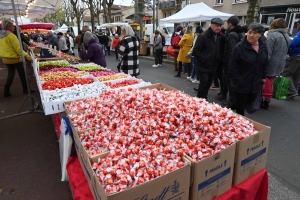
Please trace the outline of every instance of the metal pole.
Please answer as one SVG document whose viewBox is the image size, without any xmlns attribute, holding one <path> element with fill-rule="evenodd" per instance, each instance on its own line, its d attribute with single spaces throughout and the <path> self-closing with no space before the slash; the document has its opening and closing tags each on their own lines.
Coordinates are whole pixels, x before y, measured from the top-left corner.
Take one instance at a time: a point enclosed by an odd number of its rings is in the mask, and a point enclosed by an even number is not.
<svg viewBox="0 0 300 200">
<path fill-rule="evenodd" d="M 31 91 L 30 86 L 28 80 L 26 69 L 26 62 L 24 54 L 23 45 L 21 40 L 20 31 L 18 23 L 16 10 L 15 7 L 14 0 L 11 0 L 12 4 L 13 11 L 14 15 L 15 21 L 17 32 L 18 39 L 20 44 L 21 52 L 21 54 L 23 66 L 25 73 L 27 88 L 28 92 L 28 96 L 31 96 Z M 33 109 L 34 105 L 33 102 L 31 98 L 29 98 L 30 104 Z"/>
<path fill-rule="evenodd" d="M 153 33 L 155 29 L 155 19 L 156 21 L 155 16 L 155 0 L 153 0 Z"/>
</svg>

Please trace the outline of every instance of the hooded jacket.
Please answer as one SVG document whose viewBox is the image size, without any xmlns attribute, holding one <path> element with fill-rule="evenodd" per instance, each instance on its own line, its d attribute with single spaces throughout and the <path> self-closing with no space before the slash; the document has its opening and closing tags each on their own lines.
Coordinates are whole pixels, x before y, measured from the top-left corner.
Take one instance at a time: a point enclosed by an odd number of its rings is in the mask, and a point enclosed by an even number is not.
<svg viewBox="0 0 300 200">
<path fill-rule="evenodd" d="M 20 44 L 18 39 L 14 34 L 7 30 L 0 30 L 0 56 L 2 59 L 4 64 L 15 64 L 21 62 L 22 62 L 22 58 Z M 27 61 L 32 61 L 32 59 L 25 51 L 24 53 L 24 55 Z"/>
<path fill-rule="evenodd" d="M 95 39 L 91 39 L 87 48 L 87 52 L 84 51 L 80 51 L 80 57 L 83 59 L 89 59 L 90 61 L 95 63 L 103 67 L 106 67 L 107 65 L 105 59 L 105 57 L 103 53 L 103 49 L 101 45 Z"/>
<path fill-rule="evenodd" d="M 269 63 L 267 69 L 266 76 L 278 76 L 283 70 L 285 66 L 286 55 L 287 55 L 289 44 L 290 42 L 286 29 L 282 28 L 283 29 L 273 29 L 269 30 L 266 42 L 268 51 L 268 57 Z"/>
<path fill-rule="evenodd" d="M 226 37 L 224 53 L 223 62 L 224 65 L 226 70 L 228 70 L 228 64 L 232 51 L 236 45 L 237 44 L 242 40 L 243 36 L 242 37 L 242 32 L 244 31 L 241 26 L 237 25 L 237 26 L 227 32 Z"/>
<path fill-rule="evenodd" d="M 300 30 L 299 30 L 292 41 L 291 42 L 289 48 L 289 56 L 291 57 L 296 56 L 300 56 Z"/>
<path fill-rule="evenodd" d="M 247 41 L 247 37 L 244 37 L 241 42 L 238 43 L 233 50 L 230 58 L 228 67 L 229 67 L 228 75 L 231 80 L 231 86 L 234 91 L 240 93 L 250 94 L 254 94 L 258 92 L 260 88 L 263 84 L 261 80 L 266 78 L 266 69 L 268 65 L 268 51 L 265 43 L 259 38 L 259 50 L 258 54 L 252 47 L 251 44 Z"/>
</svg>

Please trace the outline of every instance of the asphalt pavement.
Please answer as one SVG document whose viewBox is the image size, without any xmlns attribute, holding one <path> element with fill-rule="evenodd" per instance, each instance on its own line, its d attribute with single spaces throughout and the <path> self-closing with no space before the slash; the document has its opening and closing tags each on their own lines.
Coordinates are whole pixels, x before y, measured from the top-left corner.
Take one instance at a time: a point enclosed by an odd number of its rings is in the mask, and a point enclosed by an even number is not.
<svg viewBox="0 0 300 200">
<path fill-rule="evenodd" d="M 51 117 L 38 113 L 30 113 L 30 114 L 18 116 L 0 121 L 0 168 L 0 199 L 72 199 L 72 195 L 69 188 L 68 182 L 60 182 L 61 174 L 58 145 L 57 139 Z M 300 147 L 299 143 L 300 135 L 299 117 L 300 109 L 299 105 L 300 96 L 294 100 L 280 101 L 273 99 L 268 110 L 260 110 L 254 114 L 245 116 L 256 121 L 272 127 L 267 163 L 267 169 L 269 173 L 269 200 L 300 200 L 300 161 L 299 157 Z M 157 83 L 161 82 L 183 91 L 192 96 L 196 96 L 196 92 L 192 89 L 198 85 L 187 80 L 185 74 L 180 78 L 174 78 L 175 73 L 172 61 L 164 61 L 162 67 L 152 68 L 154 62 L 153 58 L 140 57 L 141 76 L 137 77 L 152 83 Z M 3 86 L 5 82 L 7 74 L 6 67 L 0 64 L 0 118 L 12 114 L 16 114 L 25 95 L 23 95 L 18 76 L 16 76 L 11 90 L 12 96 L 9 98 L 3 98 Z M 112 51 L 111 55 L 106 57 L 109 68 L 117 70 L 118 63 Z M 215 97 L 220 90 L 209 90 L 208 101 L 218 103 L 222 102 L 215 101 Z M 28 72 L 31 83 L 33 89 L 37 90 L 32 71 L 29 66 Z M 22 111 L 27 110 L 30 106 L 26 98 L 25 103 L 22 108 Z M 37 92 L 33 95 L 39 100 L 39 93 Z"/>
</svg>

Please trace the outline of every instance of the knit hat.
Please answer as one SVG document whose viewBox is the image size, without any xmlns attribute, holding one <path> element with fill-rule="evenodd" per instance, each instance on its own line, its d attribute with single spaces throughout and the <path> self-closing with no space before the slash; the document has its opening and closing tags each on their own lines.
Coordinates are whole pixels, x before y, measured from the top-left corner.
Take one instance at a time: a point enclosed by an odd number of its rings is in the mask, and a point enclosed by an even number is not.
<svg viewBox="0 0 300 200">
<path fill-rule="evenodd" d="M 195 33 L 202 33 L 203 31 L 202 26 L 197 26 L 196 29 Z"/>
<path fill-rule="evenodd" d="M 218 18 L 215 18 L 211 19 L 211 24 L 216 24 L 223 25 L 224 23 L 222 19 Z"/>
<path fill-rule="evenodd" d="M 239 18 L 236 16 L 231 16 L 227 21 L 227 23 L 231 23 L 233 26 L 237 26 L 239 22 Z"/>
<path fill-rule="evenodd" d="M 13 24 L 15 22 L 13 20 L 7 19 L 3 19 L 2 22 L 2 27 L 3 29 L 7 27 L 9 24 Z"/>
<path fill-rule="evenodd" d="M 85 32 L 84 37 L 84 41 L 89 41 L 93 39 L 93 34 L 90 32 Z"/>
</svg>

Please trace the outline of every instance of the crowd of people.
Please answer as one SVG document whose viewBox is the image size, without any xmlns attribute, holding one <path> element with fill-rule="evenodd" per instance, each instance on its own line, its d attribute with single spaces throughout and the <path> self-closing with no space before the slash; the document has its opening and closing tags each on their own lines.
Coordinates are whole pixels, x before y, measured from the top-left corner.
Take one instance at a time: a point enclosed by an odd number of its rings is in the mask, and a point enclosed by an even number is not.
<svg viewBox="0 0 300 200">
<path fill-rule="evenodd" d="M 182 69 L 187 75 L 187 79 L 200 85 L 193 89 L 197 91 L 197 97 L 207 99 L 208 93 L 211 88 L 221 88 L 215 99 L 222 101 L 223 105 L 234 110 L 239 114 L 244 115 L 244 111 L 247 104 L 252 104 L 259 96 L 261 101 L 260 108 L 269 109 L 273 91 L 273 82 L 276 76 L 288 77 L 291 79 L 287 95 L 287 99 L 294 98 L 300 94 L 299 82 L 300 80 L 300 31 L 299 31 L 291 42 L 286 29 L 286 22 L 283 18 L 276 19 L 271 23 L 269 31 L 264 36 L 265 30 L 261 24 L 253 23 L 249 26 L 239 26 L 239 17 L 233 16 L 227 20 L 227 30 L 224 29 L 224 23 L 222 19 L 218 18 L 213 18 L 209 28 L 203 32 L 202 26 L 197 27 L 195 33 L 192 33 L 192 27 L 188 26 L 185 28 L 178 26 L 172 36 L 171 41 L 174 58 L 174 67 L 177 72 L 176 77 L 181 77 Z M 154 47 L 158 46 L 157 41 L 161 41 L 157 32 L 154 41 Z M 155 59 L 155 64 L 159 66 L 158 59 Z M 298 30 L 300 30 L 300 20 L 298 22 Z"/>
<path fill-rule="evenodd" d="M 223 105 L 234 110 L 244 116 L 244 110 L 247 104 L 251 104 L 258 96 L 262 96 L 260 108 L 269 109 L 273 91 L 273 82 L 276 76 L 288 77 L 291 79 L 288 91 L 287 98 L 294 98 L 299 94 L 300 68 L 300 31 L 295 36 L 291 42 L 287 33 L 285 20 L 281 18 L 275 19 L 271 24 L 267 34 L 262 24 L 254 23 L 249 26 L 239 26 L 239 17 L 233 16 L 227 20 L 227 30 L 224 29 L 224 21 L 219 18 L 213 18 L 208 29 L 204 31 L 199 25 L 193 33 L 193 26 L 182 27 L 178 25 L 171 39 L 171 43 L 174 59 L 174 68 L 177 73 L 175 77 L 181 77 L 182 73 L 187 73 L 187 79 L 199 85 L 195 89 L 198 97 L 207 99 L 210 88 L 221 88 L 215 99 L 222 101 Z M 119 60 L 118 70 L 136 77 L 140 74 L 139 59 L 139 39 L 130 25 L 124 25 L 112 36 L 101 31 L 92 32 L 88 26 L 84 26 L 76 37 L 70 32 L 53 34 L 52 30 L 48 32 L 45 40 L 41 38 L 43 42 L 63 52 L 74 55 L 74 49 L 77 44 L 80 57 L 91 61 L 104 67 L 107 66 L 105 56 L 110 55 L 110 49 L 115 49 L 116 59 Z M 13 34 L 16 30 L 11 20 L 3 20 L 3 29 L 0 35 L 0 55 L 8 68 L 8 77 L 3 96 L 7 97 L 11 95 L 9 91 L 16 69 L 19 73 L 23 88 L 23 92 L 27 93 L 26 80 L 19 50 L 13 47 L 19 46 L 17 37 Z M 154 43 L 155 64 L 151 67 L 161 67 L 163 61 L 162 56 L 165 39 L 159 30 L 155 30 Z M 21 39 L 25 43 L 26 38 L 21 34 Z M 30 61 L 30 56 L 24 53 L 25 57 Z M 31 37 L 39 36 L 38 32 Z M 300 19 L 298 25 L 298 31 L 300 28 Z M 12 41 L 8 46 L 7 40 Z"/>
</svg>

